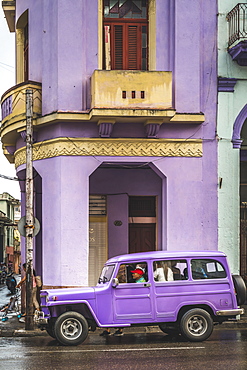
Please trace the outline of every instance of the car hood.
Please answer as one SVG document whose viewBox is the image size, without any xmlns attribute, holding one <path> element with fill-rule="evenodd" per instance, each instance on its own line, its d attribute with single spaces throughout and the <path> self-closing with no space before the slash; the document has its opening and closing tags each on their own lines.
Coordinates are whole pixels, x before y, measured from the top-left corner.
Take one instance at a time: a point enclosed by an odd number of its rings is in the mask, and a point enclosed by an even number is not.
<svg viewBox="0 0 247 370">
<path fill-rule="evenodd" d="M 65 302 L 65 301 L 69 303 L 70 302 L 86 300 L 90 300 L 95 298 L 95 289 L 91 287 L 86 287 L 82 288 L 74 288 L 54 289 L 42 290 L 41 292 L 41 296 L 47 296 L 47 301 L 50 302 L 61 302 L 61 301 Z"/>
</svg>

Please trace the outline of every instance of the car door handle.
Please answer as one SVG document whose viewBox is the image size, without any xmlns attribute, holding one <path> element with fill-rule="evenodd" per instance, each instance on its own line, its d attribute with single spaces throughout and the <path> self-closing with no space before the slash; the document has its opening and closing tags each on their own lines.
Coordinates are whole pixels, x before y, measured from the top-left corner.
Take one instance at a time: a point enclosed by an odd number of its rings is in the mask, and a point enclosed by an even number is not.
<svg viewBox="0 0 247 370">
<path fill-rule="evenodd" d="M 150 283 L 146 283 L 145 285 L 144 283 L 144 287 L 150 287 L 152 285 Z"/>
</svg>

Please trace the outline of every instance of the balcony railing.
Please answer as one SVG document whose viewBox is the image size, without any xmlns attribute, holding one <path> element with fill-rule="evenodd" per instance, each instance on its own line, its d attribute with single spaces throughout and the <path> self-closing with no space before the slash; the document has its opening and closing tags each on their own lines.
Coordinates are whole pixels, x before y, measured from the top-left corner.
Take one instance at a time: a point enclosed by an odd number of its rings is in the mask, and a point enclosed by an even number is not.
<svg viewBox="0 0 247 370">
<path fill-rule="evenodd" d="M 245 3 L 238 3 L 227 15 L 227 19 L 229 23 L 229 38 L 228 45 L 229 47 L 233 45 L 236 41 L 242 41 L 247 40 L 247 4 Z"/>
<path fill-rule="evenodd" d="M 25 116 L 26 106 L 26 100 L 25 96 L 26 92 L 26 89 L 33 89 L 33 108 L 34 116 L 38 116 L 41 115 L 41 105 L 42 101 L 41 96 L 41 84 L 37 82 L 31 81 L 26 81 L 26 82 L 16 85 L 3 94 L 1 101 L 2 121 L 2 126 L 4 126 L 5 122 L 12 119 L 16 122 L 22 118 L 22 116 Z"/>
</svg>

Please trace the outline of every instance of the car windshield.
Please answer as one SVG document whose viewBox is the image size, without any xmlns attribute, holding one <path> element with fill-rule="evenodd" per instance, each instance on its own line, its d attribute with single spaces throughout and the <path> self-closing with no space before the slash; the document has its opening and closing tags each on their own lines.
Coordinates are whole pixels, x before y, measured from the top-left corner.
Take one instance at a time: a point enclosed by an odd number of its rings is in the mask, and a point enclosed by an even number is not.
<svg viewBox="0 0 247 370">
<path fill-rule="evenodd" d="M 107 265 L 103 267 L 101 274 L 98 281 L 99 284 L 103 284 L 110 281 L 110 280 L 112 276 L 115 265 Z"/>
</svg>

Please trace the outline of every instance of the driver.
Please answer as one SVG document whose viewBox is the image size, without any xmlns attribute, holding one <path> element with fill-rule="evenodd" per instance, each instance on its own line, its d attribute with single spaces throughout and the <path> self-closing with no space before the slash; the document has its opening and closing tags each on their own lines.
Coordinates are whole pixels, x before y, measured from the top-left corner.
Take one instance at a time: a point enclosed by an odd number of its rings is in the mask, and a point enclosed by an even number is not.
<svg viewBox="0 0 247 370">
<path fill-rule="evenodd" d="M 143 276 L 143 275 L 145 272 L 143 268 L 139 266 L 137 267 L 136 268 L 136 269 L 131 271 L 133 279 L 134 279 L 136 283 L 142 283 L 146 282 L 146 281 Z"/>
</svg>

